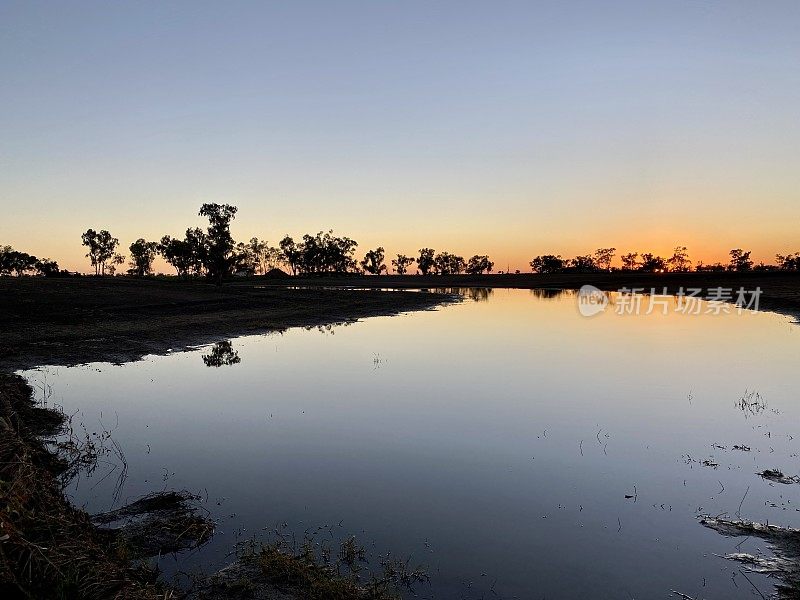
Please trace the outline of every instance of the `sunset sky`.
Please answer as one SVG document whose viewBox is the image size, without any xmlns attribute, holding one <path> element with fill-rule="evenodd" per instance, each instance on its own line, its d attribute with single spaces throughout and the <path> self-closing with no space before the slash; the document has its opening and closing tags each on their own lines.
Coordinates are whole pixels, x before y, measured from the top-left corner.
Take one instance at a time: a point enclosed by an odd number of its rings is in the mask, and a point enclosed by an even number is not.
<svg viewBox="0 0 800 600">
<path fill-rule="evenodd" d="M 489 253 L 499 269 L 524 269 L 533 255 L 553 252 L 571 256 L 605 246 L 669 255 L 676 244 L 687 245 L 693 260 L 725 260 L 730 247 L 752 248 L 754 259 L 773 262 L 775 253 L 800 251 L 800 1 L 715 0 L 651 1 L 529 1 L 198 2 L 0 2 L 0 243 L 56 260 L 67 269 L 88 271 L 79 235 L 89 227 L 109 229 L 126 248 L 136 238 L 158 239 L 204 223 L 196 214 L 202 202 L 228 202 L 240 208 L 232 229 L 237 240 L 257 236 L 275 243 L 281 236 L 331 229 L 359 240 L 359 255 L 374 246 L 411 254 L 424 245 L 468 255 Z"/>
</svg>

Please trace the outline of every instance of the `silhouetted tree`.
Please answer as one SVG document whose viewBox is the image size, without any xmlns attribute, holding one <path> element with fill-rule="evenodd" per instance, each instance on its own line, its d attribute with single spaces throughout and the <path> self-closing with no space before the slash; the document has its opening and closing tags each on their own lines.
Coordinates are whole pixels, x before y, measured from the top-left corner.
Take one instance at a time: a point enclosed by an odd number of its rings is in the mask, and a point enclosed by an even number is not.
<svg viewBox="0 0 800 600">
<path fill-rule="evenodd" d="M 314 236 L 304 234 L 302 245 L 298 246 L 300 253 L 299 269 L 306 273 L 344 273 L 356 271 L 358 266 L 354 256 L 358 243 L 347 237 L 334 236 L 332 230 L 325 233 L 320 232 Z"/>
<path fill-rule="evenodd" d="M 385 263 L 384 265 L 385 256 L 383 247 L 379 247 L 374 250 L 371 250 L 366 253 L 364 258 L 360 263 L 365 272 L 375 275 L 378 275 L 387 270 Z"/>
<path fill-rule="evenodd" d="M 734 249 L 729 252 L 730 260 L 728 270 L 742 272 L 751 271 L 753 267 L 753 262 L 751 258 L 751 251 L 744 251 L 741 249 Z"/>
<path fill-rule="evenodd" d="M 645 272 L 663 272 L 667 270 L 667 261 L 662 257 L 654 255 L 651 253 L 643 253 L 641 256 L 641 262 L 639 266 L 639 270 Z"/>
<path fill-rule="evenodd" d="M 434 267 L 437 274 L 443 275 L 458 274 L 464 271 L 465 265 L 465 261 L 463 257 L 446 252 L 441 252 L 435 256 L 434 263 Z"/>
<path fill-rule="evenodd" d="M 53 277 L 57 276 L 61 274 L 58 263 L 56 261 L 45 258 L 46 259 L 41 259 L 36 262 L 35 267 L 38 273 L 46 277 Z"/>
<path fill-rule="evenodd" d="M 227 204 L 205 203 L 201 207 L 198 215 L 207 217 L 209 221 L 206 236 L 206 252 L 204 266 L 208 274 L 216 281 L 217 285 L 222 285 L 223 278 L 230 275 L 235 263 L 234 251 L 234 242 L 230 230 L 230 223 L 236 217 L 237 207 Z"/>
<path fill-rule="evenodd" d="M 160 241 L 158 250 L 168 264 L 172 265 L 176 270 L 178 276 L 184 276 L 188 275 L 192 266 L 193 260 L 191 249 L 189 244 L 186 240 L 182 240 L 165 235 Z"/>
<path fill-rule="evenodd" d="M 160 244 L 153 242 L 149 242 L 142 238 L 139 238 L 129 246 L 130 256 L 131 261 L 130 264 L 129 274 L 141 277 L 152 273 L 152 266 Z"/>
<path fill-rule="evenodd" d="M 90 260 L 92 265 L 95 269 L 95 275 L 105 275 L 107 262 L 115 256 L 115 251 L 119 243 L 118 239 L 113 237 L 106 229 L 99 232 L 89 228 L 82 236 L 82 244 L 88 248 L 88 252 L 86 255 Z"/>
<path fill-rule="evenodd" d="M 490 260 L 488 255 L 475 255 L 470 258 L 465 269 L 467 274 L 475 274 L 490 273 L 494 267 L 494 263 Z"/>
<path fill-rule="evenodd" d="M 689 258 L 688 252 L 686 246 L 676 246 L 672 257 L 667 262 L 670 270 L 676 272 L 686 272 L 690 271 L 692 262 Z"/>
<path fill-rule="evenodd" d="M 187 228 L 184 240 L 187 245 L 188 254 L 190 258 L 190 264 L 189 268 L 190 272 L 196 276 L 202 275 L 206 269 L 206 264 L 209 259 L 209 250 L 210 244 L 208 236 L 202 229 L 197 228 Z"/>
<path fill-rule="evenodd" d="M 423 248 L 419 250 L 419 256 L 417 259 L 417 268 L 422 275 L 428 275 L 435 266 L 435 250 L 428 248 Z"/>
<path fill-rule="evenodd" d="M 27 253 L 15 250 L 10 246 L 0 246 L 0 275 L 9 275 L 13 274 L 19 276 L 32 273 L 37 271 L 38 259 L 34 256 Z"/>
<path fill-rule="evenodd" d="M 622 270 L 626 271 L 630 271 L 637 270 L 640 264 L 638 260 L 639 256 L 639 253 L 628 253 L 620 257 L 622 264 Z"/>
<path fill-rule="evenodd" d="M 259 257 L 254 253 L 250 243 L 239 242 L 235 247 L 232 258 L 232 272 L 238 274 L 255 275 L 260 267 Z"/>
<path fill-rule="evenodd" d="M 118 266 L 124 264 L 126 259 L 125 255 L 115 253 L 112 257 L 107 267 L 108 273 L 113 276 L 116 272 Z"/>
<path fill-rule="evenodd" d="M 397 254 L 397 258 L 391 261 L 395 271 L 398 275 L 402 275 L 406 274 L 408 267 L 414 263 L 415 259 L 411 257 L 401 254 Z"/>
<path fill-rule="evenodd" d="M 303 252 L 289 235 L 287 235 L 278 243 L 284 260 L 291 270 L 293 275 L 296 275 L 299 268 Z"/>
<path fill-rule="evenodd" d="M 786 255 L 776 254 L 776 261 L 779 269 L 783 270 L 794 271 L 800 270 L 800 253 L 795 253 Z"/>
<path fill-rule="evenodd" d="M 611 264 L 616 252 L 616 248 L 600 248 L 595 251 L 594 255 L 594 259 L 597 269 L 605 271 L 611 271 Z"/>
<path fill-rule="evenodd" d="M 247 250 L 250 256 L 250 259 L 255 266 L 256 273 L 265 274 L 270 268 L 270 248 L 266 240 L 261 241 L 256 237 L 252 237 L 247 245 Z"/>
<path fill-rule="evenodd" d="M 580 273 L 593 273 L 598 271 L 598 267 L 594 259 L 591 255 L 586 255 L 580 256 L 580 255 L 568 261 L 568 269 L 573 272 Z"/>
<path fill-rule="evenodd" d="M 550 274 L 563 272 L 565 264 L 564 259 L 559 255 L 544 255 L 535 257 L 529 264 L 534 272 L 542 274 Z"/>
</svg>

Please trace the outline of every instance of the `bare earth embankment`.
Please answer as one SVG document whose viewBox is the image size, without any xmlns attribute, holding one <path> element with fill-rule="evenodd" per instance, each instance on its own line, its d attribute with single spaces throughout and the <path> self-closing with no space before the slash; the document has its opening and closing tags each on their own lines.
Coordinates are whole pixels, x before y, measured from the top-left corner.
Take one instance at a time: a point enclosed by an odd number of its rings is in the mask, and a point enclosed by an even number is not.
<svg viewBox="0 0 800 600">
<path fill-rule="evenodd" d="M 95 361 L 123 362 L 192 345 L 218 341 L 222 337 L 280 330 L 296 326 L 312 326 L 408 311 L 429 309 L 454 299 L 444 294 L 321 289 L 288 289 L 284 287 L 262 287 L 261 282 L 240 283 L 219 288 L 204 282 L 110 278 L 98 279 L 86 277 L 70 279 L 0 278 L 0 372 L 49 364 L 67 365 Z"/>
</svg>

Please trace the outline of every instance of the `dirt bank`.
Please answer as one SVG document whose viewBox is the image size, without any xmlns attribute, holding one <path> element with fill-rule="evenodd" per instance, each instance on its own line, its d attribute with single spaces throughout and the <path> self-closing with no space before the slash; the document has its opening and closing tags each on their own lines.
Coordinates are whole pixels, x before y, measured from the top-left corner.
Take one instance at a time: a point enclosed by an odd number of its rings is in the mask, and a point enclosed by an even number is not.
<svg viewBox="0 0 800 600">
<path fill-rule="evenodd" d="M 371 290 L 265 288 L 258 282 L 217 287 L 200 282 L 173 280 L 138 280 L 125 278 L 86 279 L 0 278 L 0 372 L 49 364 L 75 364 L 94 361 L 121 362 L 138 359 L 145 355 L 215 341 L 230 336 L 279 330 L 294 326 L 310 326 L 355 320 L 371 316 L 391 315 L 406 311 L 431 309 L 456 298 L 444 294 Z"/>
</svg>

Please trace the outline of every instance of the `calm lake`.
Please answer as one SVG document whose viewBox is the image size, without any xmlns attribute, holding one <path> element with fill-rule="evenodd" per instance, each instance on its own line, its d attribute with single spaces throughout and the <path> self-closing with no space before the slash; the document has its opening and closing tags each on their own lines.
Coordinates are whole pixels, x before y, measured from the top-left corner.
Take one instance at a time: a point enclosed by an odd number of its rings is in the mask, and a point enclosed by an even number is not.
<svg viewBox="0 0 800 600">
<path fill-rule="evenodd" d="M 672 589 L 705 599 L 751 598 L 772 591 L 769 579 L 739 572 L 740 566 L 717 555 L 765 550 L 763 540 L 724 537 L 698 524 L 697 514 L 722 514 L 800 527 L 800 486 L 767 482 L 754 473 L 771 467 L 796 476 L 800 438 L 798 391 L 800 330 L 790 317 L 766 313 L 684 315 L 657 307 L 653 314 L 580 316 L 575 294 L 555 295 L 526 290 L 472 290 L 462 302 L 432 311 L 368 319 L 351 325 L 230 339 L 240 362 L 218 366 L 208 347 L 118 366 L 94 364 L 71 368 L 46 368 L 22 373 L 34 383 L 52 389 L 51 399 L 91 432 L 109 430 L 128 461 L 127 478 L 120 483 L 118 460 L 110 454 L 91 475 L 83 475 L 68 488 L 76 503 L 97 512 L 161 489 L 185 489 L 202 495 L 219 526 L 213 541 L 194 554 L 160 559 L 166 573 L 222 567 L 237 541 L 268 536 L 276 529 L 302 537 L 304 530 L 341 538 L 354 534 L 375 562 L 388 552 L 428 567 L 432 582 L 416 589 L 418 596 L 434 598 L 670 598 Z"/>
</svg>

